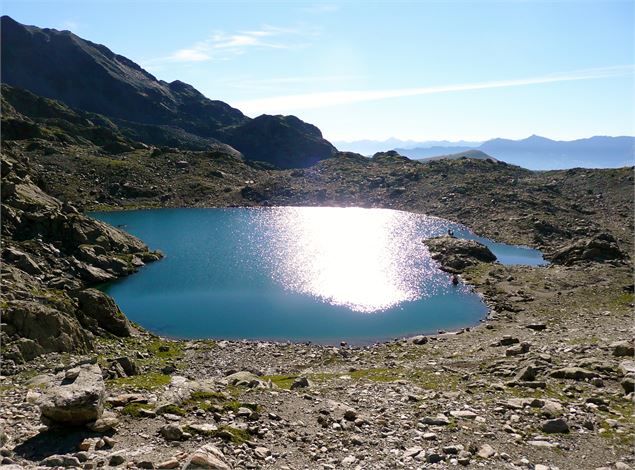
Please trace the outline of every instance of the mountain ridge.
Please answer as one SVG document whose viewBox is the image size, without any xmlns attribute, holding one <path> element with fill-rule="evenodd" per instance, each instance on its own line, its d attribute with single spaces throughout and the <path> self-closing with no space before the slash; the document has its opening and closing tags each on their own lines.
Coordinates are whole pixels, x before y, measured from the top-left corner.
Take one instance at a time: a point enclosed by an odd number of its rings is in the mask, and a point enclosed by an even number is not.
<svg viewBox="0 0 635 470">
<path fill-rule="evenodd" d="M 81 38 L 71 32 L 23 25 L 5 15 L 2 19 L 2 82 L 15 87 L 26 89 L 40 96 L 57 100 L 73 108 L 103 115 L 115 121 L 127 137 L 150 145 L 173 146 L 202 150 L 219 142 L 227 143 L 252 160 L 261 160 L 283 168 L 308 166 L 335 153 L 335 147 L 323 138 L 318 128 L 305 123 L 295 116 L 282 116 L 249 118 L 240 111 L 221 101 L 208 99 L 192 86 L 178 80 L 169 83 L 158 79 L 131 60 L 115 53 L 107 47 Z"/>
</svg>

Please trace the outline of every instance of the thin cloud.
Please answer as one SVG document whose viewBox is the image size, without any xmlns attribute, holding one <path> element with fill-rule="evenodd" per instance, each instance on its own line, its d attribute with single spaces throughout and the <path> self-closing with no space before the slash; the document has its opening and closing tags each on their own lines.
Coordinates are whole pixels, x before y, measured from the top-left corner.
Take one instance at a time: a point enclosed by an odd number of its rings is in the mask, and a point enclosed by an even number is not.
<svg viewBox="0 0 635 470">
<path fill-rule="evenodd" d="M 387 90 L 350 90 L 288 95 L 241 101 L 232 104 L 248 114 L 254 114 L 291 111 L 329 107 L 340 105 L 405 97 L 463 91 L 504 88 L 552 83 L 605 78 L 633 75 L 633 65 L 623 65 L 621 66 L 603 67 L 529 78 L 460 84 L 426 87 L 406 88 Z"/>
<path fill-rule="evenodd" d="M 196 43 L 186 48 L 180 49 L 167 56 L 149 60 L 144 62 L 144 67 L 151 67 L 157 64 L 174 62 L 187 63 L 202 62 L 212 60 L 223 60 L 231 56 L 243 54 L 250 49 L 289 49 L 301 47 L 307 44 L 298 41 L 298 37 L 304 36 L 303 31 L 296 29 L 271 26 L 265 26 L 259 30 L 241 31 L 229 34 L 221 31 L 215 33 L 208 39 Z"/>
</svg>

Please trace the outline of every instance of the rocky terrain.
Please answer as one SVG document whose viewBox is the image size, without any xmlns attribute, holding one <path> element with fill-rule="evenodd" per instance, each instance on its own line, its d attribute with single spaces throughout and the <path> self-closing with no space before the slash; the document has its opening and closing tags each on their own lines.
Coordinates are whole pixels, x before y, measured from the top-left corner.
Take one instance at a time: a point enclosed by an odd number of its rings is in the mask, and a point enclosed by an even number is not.
<svg viewBox="0 0 635 470">
<path fill-rule="evenodd" d="M 0 465 L 7 468 L 277 468 L 297 469 L 470 468 L 560 470 L 635 468 L 633 453 L 635 364 L 633 356 L 633 168 L 535 172 L 494 160 L 463 158 L 418 163 L 390 151 L 367 158 L 353 153 L 333 153 L 306 168 L 275 169 L 232 142 L 182 131 L 168 132 L 161 123 L 133 125 L 122 116 L 107 118 L 103 109 L 81 109 L 3 84 L 2 91 L 2 299 L 0 401 Z M 133 273 L 148 262 L 160 262 L 161 253 L 152 251 L 136 238 L 87 216 L 86 211 L 170 207 L 272 206 L 303 205 L 382 207 L 430 214 L 458 222 L 491 239 L 540 248 L 552 264 L 541 267 L 503 266 L 480 244 L 445 236 L 422 243 L 442 268 L 474 287 L 491 309 L 486 320 L 472 328 L 363 346 L 209 340 L 181 341 L 158 337 L 127 320 L 113 300 L 94 287 Z M 67 33 L 10 25 L 2 34 L 31 34 L 30 40 L 68 41 L 73 51 L 79 43 L 111 66 L 135 70 L 125 59 Z M 311 134 L 315 131 L 292 118 L 265 117 L 240 123 L 250 131 L 243 144 L 254 147 L 287 125 Z M 154 83 L 139 70 L 135 86 L 153 86 L 177 109 L 193 91 L 180 84 Z M 293 138 L 283 132 L 280 145 L 288 157 L 296 153 Z M 147 135 L 170 138 L 170 144 Z"/>
</svg>

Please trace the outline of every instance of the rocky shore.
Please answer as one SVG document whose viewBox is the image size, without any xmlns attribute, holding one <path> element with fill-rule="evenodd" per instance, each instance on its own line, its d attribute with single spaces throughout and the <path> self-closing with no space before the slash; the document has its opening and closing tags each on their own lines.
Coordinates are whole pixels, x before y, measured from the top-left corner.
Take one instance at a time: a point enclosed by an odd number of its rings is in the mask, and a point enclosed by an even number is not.
<svg viewBox="0 0 635 470">
<path fill-rule="evenodd" d="M 422 165 L 388 153 L 366 161 L 347 153 L 304 170 L 273 171 L 226 159 L 175 153 L 151 161 L 154 177 L 140 175 L 132 193 L 124 183 L 114 187 L 115 170 L 101 166 L 101 156 L 86 157 L 67 147 L 48 154 L 32 142 L 13 143 L 4 149 L 2 172 L 2 292 L 1 463 L 8 468 L 198 468 L 381 469 L 386 468 L 633 469 L 633 393 L 635 366 L 633 359 L 632 170 L 578 170 L 536 173 L 494 162 L 463 160 Z M 439 264 L 479 291 L 491 309 L 487 320 L 472 329 L 405 338 L 365 347 L 242 341 L 175 341 L 155 336 L 128 321 L 111 299 L 91 287 L 128 274 L 161 256 L 124 232 L 86 217 L 77 209 L 173 206 L 273 205 L 277 204 L 350 205 L 390 207 L 448 217 L 495 239 L 540 247 L 554 263 L 545 267 L 502 266 L 480 247 L 447 237 L 426 242 Z M 123 165 L 144 163 L 143 150 L 115 158 Z M 196 181 L 212 181 L 206 189 L 186 186 Z M 164 198 L 161 190 L 176 187 L 175 197 Z M 220 175 L 199 180 L 199 171 Z M 171 161 L 187 161 L 176 171 Z"/>
</svg>

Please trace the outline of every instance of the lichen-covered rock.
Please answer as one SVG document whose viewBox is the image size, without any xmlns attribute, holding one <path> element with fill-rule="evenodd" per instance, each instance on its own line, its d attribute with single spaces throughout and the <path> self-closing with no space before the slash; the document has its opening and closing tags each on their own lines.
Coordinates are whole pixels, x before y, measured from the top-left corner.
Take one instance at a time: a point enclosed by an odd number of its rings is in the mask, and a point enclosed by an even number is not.
<svg viewBox="0 0 635 470">
<path fill-rule="evenodd" d="M 90 318 L 94 319 L 100 328 L 115 335 L 124 337 L 130 336 L 131 332 L 129 323 L 127 319 L 110 296 L 94 288 L 91 288 L 80 291 L 77 295 L 80 311 Z"/>
<path fill-rule="evenodd" d="M 79 372 L 76 378 L 66 378 L 65 372 L 59 373 L 42 395 L 39 402 L 42 420 L 46 425 L 84 425 L 93 423 L 101 418 L 104 409 L 105 387 L 100 367 L 96 364 L 84 364 L 79 367 Z"/>
</svg>

